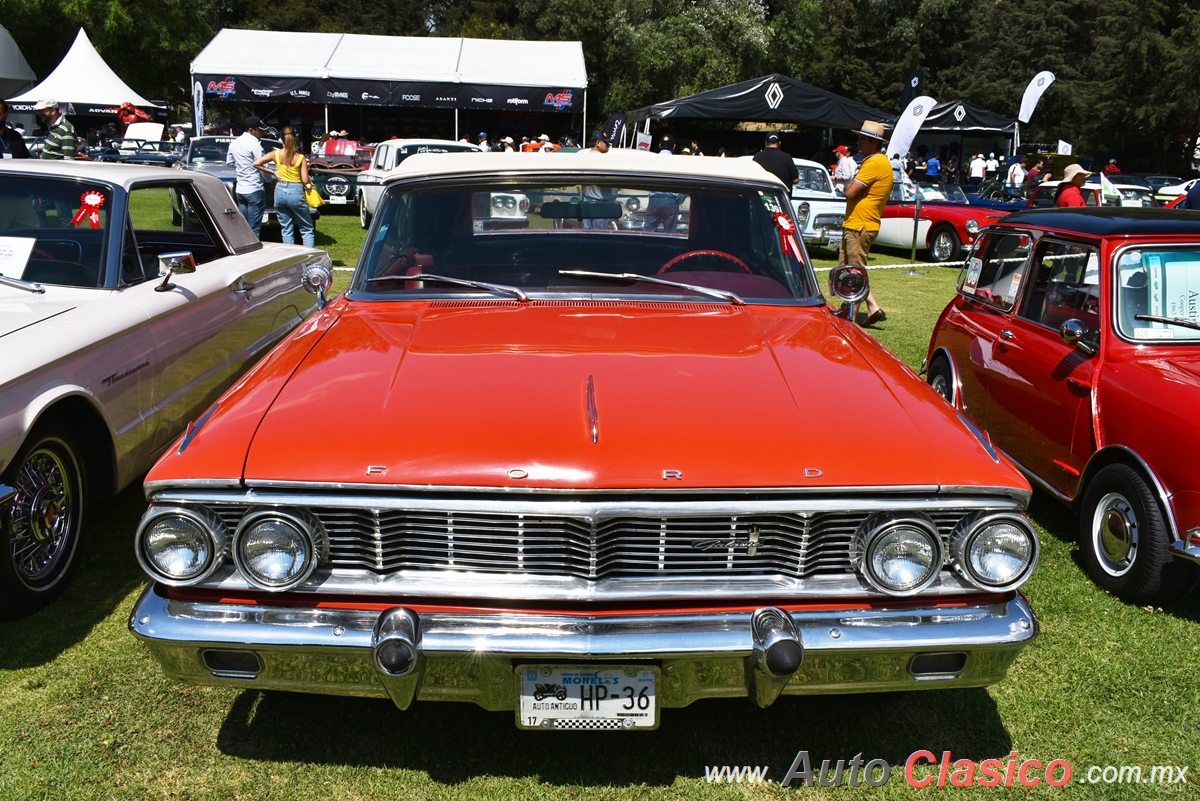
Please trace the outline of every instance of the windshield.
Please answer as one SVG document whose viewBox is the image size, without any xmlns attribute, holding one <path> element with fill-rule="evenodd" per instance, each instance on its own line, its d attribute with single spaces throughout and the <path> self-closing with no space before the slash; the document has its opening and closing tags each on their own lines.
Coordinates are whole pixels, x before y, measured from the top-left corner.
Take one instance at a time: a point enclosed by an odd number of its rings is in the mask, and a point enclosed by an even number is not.
<svg viewBox="0 0 1200 801">
<path fill-rule="evenodd" d="M 1119 200 L 1110 196 L 1105 197 L 1105 204 L 1116 203 L 1123 207 L 1158 207 L 1152 190 L 1145 188 L 1123 186 L 1115 187 L 1120 196 Z"/>
<path fill-rule="evenodd" d="M 479 293 L 480 288 L 462 285 L 463 280 L 516 287 L 530 296 L 589 293 L 628 296 L 688 295 L 692 299 L 697 292 L 617 276 L 630 273 L 735 294 L 745 299 L 782 301 L 818 297 L 803 247 L 794 235 L 791 209 L 781 194 L 751 188 L 639 178 L 588 185 L 532 182 L 459 186 L 393 186 L 387 191 L 351 291 L 390 296 Z M 461 282 L 403 279 L 421 273 Z M 598 272 L 605 276 L 563 275 L 562 271 Z"/>
<path fill-rule="evenodd" d="M 1118 258 L 1117 273 L 1118 329 L 1125 337 L 1139 341 L 1166 340 L 1200 342 L 1200 280 L 1200 248 L 1194 247 L 1132 249 L 1123 252 Z M 1179 320 L 1197 327 L 1190 327 L 1171 320 Z M 1159 319 L 1138 319 L 1151 317 Z"/>
<path fill-rule="evenodd" d="M 811 191 L 832 194 L 833 190 L 828 173 L 820 167 L 797 165 L 799 176 L 798 182 L 795 186 L 794 191 Z"/>
<path fill-rule="evenodd" d="M 112 190 L 101 185 L 39 177 L 6 176 L 0 177 L 0 274 L 36 283 L 83 287 L 97 287 L 103 284 L 109 213 L 112 200 Z"/>
<path fill-rule="evenodd" d="M 221 137 L 219 138 L 208 138 L 192 140 L 189 147 L 187 160 L 189 164 L 196 163 L 216 162 L 225 163 L 230 143 L 234 141 L 234 137 Z"/>
</svg>

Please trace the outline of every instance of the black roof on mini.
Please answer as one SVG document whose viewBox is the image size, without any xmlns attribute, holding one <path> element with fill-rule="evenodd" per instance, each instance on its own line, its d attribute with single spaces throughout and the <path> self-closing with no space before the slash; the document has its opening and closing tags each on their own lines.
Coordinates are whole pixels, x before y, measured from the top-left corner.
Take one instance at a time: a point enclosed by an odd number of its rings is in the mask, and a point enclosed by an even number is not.
<svg viewBox="0 0 1200 801">
<path fill-rule="evenodd" d="M 1094 236 L 1200 235 L 1200 211 L 1111 206 L 1067 209 L 1053 208 L 1020 210 L 996 221 L 993 225 L 1016 225 L 1067 231 Z"/>
</svg>

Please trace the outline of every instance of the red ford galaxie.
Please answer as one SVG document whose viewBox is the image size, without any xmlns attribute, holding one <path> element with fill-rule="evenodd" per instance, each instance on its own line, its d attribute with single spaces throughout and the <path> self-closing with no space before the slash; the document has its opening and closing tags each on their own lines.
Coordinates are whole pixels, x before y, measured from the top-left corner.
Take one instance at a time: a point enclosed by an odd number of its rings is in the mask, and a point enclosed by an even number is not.
<svg viewBox="0 0 1200 801">
<path fill-rule="evenodd" d="M 981 686 L 998 681 L 1038 628 L 1019 588 L 1036 566 L 1039 544 L 1024 514 L 1030 485 L 965 419 L 859 327 L 834 316 L 818 286 L 782 185 L 752 162 L 664 157 L 617 151 L 540 159 L 511 154 L 413 156 L 390 174 L 353 282 L 216 403 L 152 471 L 146 485 L 150 505 L 135 539 L 138 559 L 152 578 L 129 623 L 171 676 L 207 684 L 388 697 L 404 709 L 414 700 L 455 700 L 513 712 L 521 728 L 638 730 L 657 727 L 661 710 L 711 697 L 740 696 L 766 707 L 780 695 Z M 865 271 L 847 267 L 830 277 L 838 298 L 854 302 L 866 293 Z M 501 218 L 495 200 L 522 198 Z"/>
<path fill-rule="evenodd" d="M 1078 511 L 1081 556 L 1095 583 L 1136 604 L 1156 602 L 1175 596 L 1196 573 L 1190 562 L 1200 562 L 1200 487 L 1195 455 L 1200 446 L 1196 417 L 1200 390 L 1200 213 L 1112 207 L 1017 212 L 988 229 L 964 270 L 957 297 L 945 308 L 935 329 L 927 358 L 929 381 L 1045 489 Z"/>
</svg>

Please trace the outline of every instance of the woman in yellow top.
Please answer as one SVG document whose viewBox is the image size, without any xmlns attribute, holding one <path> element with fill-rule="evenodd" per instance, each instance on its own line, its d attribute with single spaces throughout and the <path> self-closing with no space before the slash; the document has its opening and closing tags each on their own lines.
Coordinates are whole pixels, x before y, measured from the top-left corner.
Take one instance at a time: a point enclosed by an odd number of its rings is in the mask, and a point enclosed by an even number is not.
<svg viewBox="0 0 1200 801">
<path fill-rule="evenodd" d="M 307 160 L 300 151 L 294 130 L 289 126 L 283 128 L 282 135 L 283 147 L 265 154 L 254 162 L 254 167 L 269 174 L 266 164 L 274 161 L 276 165 L 275 173 L 277 180 L 274 195 L 274 204 L 281 226 L 283 243 L 297 244 L 295 232 L 298 223 L 303 244 L 309 247 L 315 246 L 315 231 L 310 209 L 305 198 L 305 187 L 310 184 Z"/>
</svg>

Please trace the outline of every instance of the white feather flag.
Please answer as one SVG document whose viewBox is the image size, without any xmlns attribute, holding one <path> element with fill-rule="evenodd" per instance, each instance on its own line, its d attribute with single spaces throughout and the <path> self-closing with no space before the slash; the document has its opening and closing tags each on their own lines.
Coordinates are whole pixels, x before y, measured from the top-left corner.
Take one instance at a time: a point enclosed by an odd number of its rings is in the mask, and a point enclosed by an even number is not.
<svg viewBox="0 0 1200 801">
<path fill-rule="evenodd" d="M 1045 91 L 1056 79 L 1054 73 L 1046 70 L 1037 74 L 1026 88 L 1022 101 L 1018 118 L 1023 123 L 1028 123 L 1040 99 Z"/>
<path fill-rule="evenodd" d="M 936 103 L 933 97 L 925 96 L 920 96 L 913 99 L 898 120 L 887 147 L 887 155 L 890 160 L 898 156 L 903 157 L 908 153 L 914 139 L 924 121 Z"/>
</svg>

